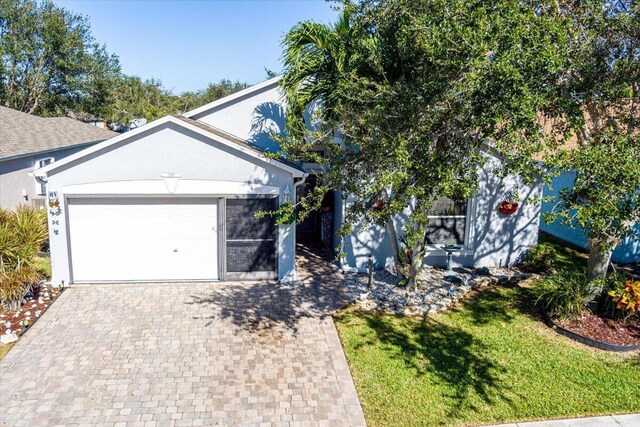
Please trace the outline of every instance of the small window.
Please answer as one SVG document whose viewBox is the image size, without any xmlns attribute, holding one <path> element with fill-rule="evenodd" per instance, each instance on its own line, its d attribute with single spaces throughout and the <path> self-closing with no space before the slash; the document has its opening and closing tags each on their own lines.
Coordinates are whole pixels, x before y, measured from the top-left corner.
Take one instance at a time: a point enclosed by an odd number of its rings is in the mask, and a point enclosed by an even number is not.
<svg viewBox="0 0 640 427">
<path fill-rule="evenodd" d="M 441 197 L 434 202 L 429 212 L 429 223 L 426 238 L 428 244 L 438 245 L 445 244 L 455 244 L 464 245 L 465 241 L 466 225 L 467 219 L 466 215 L 467 211 L 467 202 L 458 202 L 445 197 Z"/>
<path fill-rule="evenodd" d="M 44 158 L 36 160 L 34 167 L 34 171 L 35 170 L 39 169 L 53 162 L 54 161 L 54 157 L 47 157 L 49 158 Z M 42 195 L 42 196 L 46 194 L 46 184 L 38 181 L 36 181 L 36 194 L 38 195 Z"/>
</svg>

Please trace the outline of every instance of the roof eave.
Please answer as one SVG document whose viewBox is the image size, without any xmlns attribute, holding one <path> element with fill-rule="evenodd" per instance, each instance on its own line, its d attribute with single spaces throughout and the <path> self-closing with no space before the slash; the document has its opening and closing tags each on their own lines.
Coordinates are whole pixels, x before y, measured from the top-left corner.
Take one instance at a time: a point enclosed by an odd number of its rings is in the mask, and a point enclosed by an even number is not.
<svg viewBox="0 0 640 427">
<path fill-rule="evenodd" d="M 296 178 L 302 177 L 306 174 L 304 171 L 277 160 L 268 158 L 256 151 L 244 147 L 220 135 L 205 130 L 193 125 L 174 116 L 166 116 L 141 127 L 89 147 L 85 150 L 43 167 L 34 171 L 34 175 L 40 177 L 45 177 L 49 176 L 51 172 L 63 166 L 76 161 L 89 155 L 107 148 L 124 140 L 132 138 L 141 133 L 170 122 L 178 126 L 184 127 L 209 139 L 214 140 L 226 145 L 257 159 L 290 173 Z"/>
<path fill-rule="evenodd" d="M 104 141 L 107 139 L 99 139 L 91 141 L 78 143 L 70 145 L 42 150 L 9 156 L 0 158 L 0 162 L 9 161 L 28 157 L 35 156 L 39 156 L 44 155 L 48 153 L 54 153 L 59 151 L 87 146 L 87 147 Z"/>
<path fill-rule="evenodd" d="M 279 75 L 272 78 L 234 93 L 184 113 L 182 115 L 186 117 L 191 118 L 210 110 L 224 105 L 246 96 L 247 96 L 279 83 L 283 76 Z"/>
</svg>

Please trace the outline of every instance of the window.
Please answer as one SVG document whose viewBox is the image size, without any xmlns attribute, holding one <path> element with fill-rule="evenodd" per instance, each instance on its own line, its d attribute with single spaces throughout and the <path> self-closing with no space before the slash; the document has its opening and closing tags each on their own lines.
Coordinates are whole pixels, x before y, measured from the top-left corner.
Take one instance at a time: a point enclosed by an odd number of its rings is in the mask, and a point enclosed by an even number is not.
<svg viewBox="0 0 640 427">
<path fill-rule="evenodd" d="M 457 202 L 445 197 L 441 197 L 434 202 L 429 212 L 429 223 L 426 238 L 428 244 L 436 245 L 447 244 L 456 244 L 463 245 L 465 244 L 467 216 L 467 202 Z"/>
<path fill-rule="evenodd" d="M 40 169 L 41 168 L 53 162 L 54 161 L 54 157 L 47 157 L 49 158 L 45 158 L 39 159 L 35 161 L 34 170 Z M 45 195 L 46 193 L 46 184 L 36 180 L 36 194 L 39 195 Z"/>
</svg>

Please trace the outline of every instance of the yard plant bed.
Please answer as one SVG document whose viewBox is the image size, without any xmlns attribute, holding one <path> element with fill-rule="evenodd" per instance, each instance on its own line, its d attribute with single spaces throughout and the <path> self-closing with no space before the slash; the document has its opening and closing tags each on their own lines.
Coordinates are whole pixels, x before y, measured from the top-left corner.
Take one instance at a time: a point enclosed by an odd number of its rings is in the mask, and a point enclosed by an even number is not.
<svg viewBox="0 0 640 427">
<path fill-rule="evenodd" d="M 556 325 L 572 333 L 596 342 L 607 344 L 601 347 L 621 350 L 625 347 L 630 347 L 626 350 L 634 350 L 640 348 L 640 322 L 636 321 L 629 321 L 625 324 L 619 320 L 604 318 L 596 315 L 586 310 L 579 318 L 571 319 L 549 319 L 552 325 Z M 586 344 L 594 345 L 586 340 Z"/>
<path fill-rule="evenodd" d="M 0 307 L 0 335 L 7 335 L 15 333 L 18 336 L 22 335 L 46 310 L 61 294 L 61 290 L 48 284 L 42 284 L 34 293 L 26 297 L 19 311 L 15 312 L 8 311 Z"/>
<path fill-rule="evenodd" d="M 640 400 L 636 397 L 640 386 L 640 352 L 626 353 L 611 353 L 585 346 L 555 333 L 542 322 L 527 290 L 519 286 L 494 286 L 478 291 L 448 312 L 422 318 L 385 315 L 351 309 L 338 314 L 335 320 L 369 426 L 401 425 L 406 426 L 455 426 L 502 423 L 514 421 L 565 418 L 640 411 Z"/>
</svg>

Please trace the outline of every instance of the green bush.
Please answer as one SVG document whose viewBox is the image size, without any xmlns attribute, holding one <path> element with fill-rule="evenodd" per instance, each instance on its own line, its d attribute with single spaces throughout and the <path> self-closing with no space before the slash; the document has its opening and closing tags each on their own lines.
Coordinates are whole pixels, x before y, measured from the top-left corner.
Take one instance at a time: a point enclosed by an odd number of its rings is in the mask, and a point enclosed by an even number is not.
<svg viewBox="0 0 640 427">
<path fill-rule="evenodd" d="M 33 208 L 22 204 L 14 211 L 0 210 L 0 302 L 6 310 L 18 310 L 25 295 L 44 278 L 38 270 L 36 258 L 48 238 L 46 211 Z"/>
<path fill-rule="evenodd" d="M 555 316 L 562 318 L 574 318 L 580 315 L 585 309 L 587 304 L 592 299 L 593 286 L 588 282 L 585 274 L 562 270 L 548 277 L 538 280 L 532 288 L 532 292 L 536 300 L 536 304 L 542 304 L 549 314 Z"/>
<path fill-rule="evenodd" d="M 43 277 L 43 278 L 47 280 L 51 278 L 51 262 L 49 256 L 45 256 L 41 254 L 36 257 L 34 261 L 34 265 L 36 269 Z"/>
<path fill-rule="evenodd" d="M 522 266 L 527 270 L 533 272 L 549 273 L 553 271 L 554 263 L 558 256 L 558 253 L 554 247 L 545 243 L 540 243 L 528 250 L 523 261 Z"/>
<path fill-rule="evenodd" d="M 602 300 L 599 308 L 601 313 L 609 317 L 627 320 L 631 318 L 640 318 L 640 284 L 631 280 L 627 275 L 621 272 L 609 272 L 605 278 L 598 279 L 593 283 L 603 290 Z"/>
</svg>

